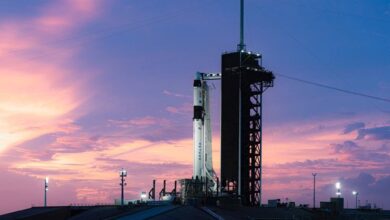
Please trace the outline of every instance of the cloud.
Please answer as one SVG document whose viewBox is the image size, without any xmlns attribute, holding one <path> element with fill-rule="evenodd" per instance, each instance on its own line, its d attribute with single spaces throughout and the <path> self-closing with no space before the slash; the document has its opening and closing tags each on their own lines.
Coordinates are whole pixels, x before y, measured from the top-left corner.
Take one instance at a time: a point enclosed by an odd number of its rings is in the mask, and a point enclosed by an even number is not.
<svg viewBox="0 0 390 220">
<path fill-rule="evenodd" d="M 343 132 L 343 134 L 347 134 L 351 132 L 359 129 L 364 128 L 365 124 L 366 123 L 360 122 L 354 122 L 356 123 L 349 124 L 346 126 Z"/>
<path fill-rule="evenodd" d="M 176 97 L 181 98 L 185 98 L 192 99 L 192 96 L 190 96 L 182 94 L 176 93 L 166 90 L 164 90 L 163 93 L 164 95 Z"/>
<path fill-rule="evenodd" d="M 168 126 L 170 123 L 170 121 L 166 119 L 162 118 L 158 118 L 150 116 L 145 116 L 147 117 L 138 118 L 127 120 L 108 120 L 109 124 L 121 127 L 122 128 L 128 128 L 133 127 L 140 128 L 144 128 L 156 125 L 164 126 Z"/>
<path fill-rule="evenodd" d="M 306 168 L 315 170 L 317 168 L 322 168 L 338 166 L 339 165 L 339 161 L 336 159 L 320 159 L 316 160 L 309 160 L 290 162 L 286 163 L 276 164 L 271 166 L 267 166 L 267 168 L 274 169 L 289 169 Z"/>
<path fill-rule="evenodd" d="M 64 125 L 74 120 L 82 114 L 80 108 L 76 114 L 75 110 L 88 98 L 88 92 L 84 91 L 85 86 L 82 76 L 77 81 L 71 80 L 74 73 L 70 67 L 64 68 L 65 63 L 76 53 L 77 49 L 71 49 L 62 45 L 57 45 L 54 49 L 48 42 L 57 40 L 56 37 L 71 33 L 77 28 L 97 15 L 100 5 L 97 1 L 86 0 L 80 1 L 74 0 L 54 1 L 41 8 L 38 15 L 26 19 L 12 18 L 4 19 L 0 24 L 0 57 L 2 61 L 0 68 L 0 122 L 0 153 L 12 147 L 45 134 L 61 131 L 65 129 Z M 45 57 L 39 55 L 55 52 L 55 56 Z"/>
<path fill-rule="evenodd" d="M 156 141 L 163 141 L 178 140 L 191 137 L 191 130 L 192 128 L 191 123 L 184 123 L 180 120 L 176 118 L 161 118 L 151 116 L 147 116 L 143 117 L 124 120 L 120 120 L 114 119 L 108 120 L 108 127 L 120 128 L 115 132 L 114 136 L 125 136 L 138 139 L 142 139 L 155 142 Z"/>
<path fill-rule="evenodd" d="M 37 8 L 33 15 L 23 15 L 23 17 L 4 17 L 0 23 L 0 83 L 0 155 L 1 189 L 7 189 L 0 192 L 2 198 L 8 198 L 16 194 L 23 194 L 22 201 L 16 197 L 0 207 L 0 213 L 20 208 L 29 208 L 32 204 L 41 205 L 40 197 L 36 193 L 40 187 L 44 176 L 49 175 L 55 180 L 51 184 L 51 195 L 57 199 L 49 200 L 50 205 L 63 205 L 76 201 L 75 192 L 76 186 L 72 185 L 74 180 L 61 182 L 61 178 L 54 178 L 61 175 L 72 177 L 79 174 L 79 161 L 66 160 L 57 154 L 64 150 L 71 151 L 71 144 L 68 140 L 66 148 L 60 149 L 66 141 L 60 137 L 69 137 L 82 129 L 75 122 L 84 112 L 82 105 L 90 96 L 91 92 L 86 84 L 87 80 L 69 63 L 78 52 L 79 48 L 68 46 L 62 43 L 65 37 L 72 38 L 75 32 L 98 15 L 101 5 L 98 1 L 74 0 L 63 0 L 50 2 Z"/>
<path fill-rule="evenodd" d="M 84 149 L 75 151 L 52 148 L 45 149 L 52 153 L 49 159 L 41 158 L 47 153 L 36 155 L 33 150 L 19 149 L 20 158 L 15 160 L 10 166 L 13 171 L 39 178 L 49 173 L 55 175 L 56 179 L 66 181 L 78 179 L 81 180 L 103 180 L 111 178 L 116 174 L 108 175 L 106 174 L 118 169 L 122 166 L 126 167 L 131 171 L 129 174 L 135 174 L 140 171 L 146 175 L 154 175 L 161 174 L 161 168 L 165 169 L 168 171 L 176 167 L 177 169 L 186 168 L 191 160 L 192 144 L 192 140 L 179 140 L 170 142 L 158 141 L 155 142 L 142 140 L 130 140 L 120 143 L 110 142 L 110 139 L 103 137 L 98 140 L 106 139 L 102 147 L 98 149 Z M 48 146 L 55 146 L 57 143 L 53 143 Z M 111 143 L 113 146 L 106 146 Z M 37 148 L 35 152 L 40 152 Z"/>
<path fill-rule="evenodd" d="M 108 190 L 106 189 L 101 189 L 93 187 L 89 187 L 85 186 L 86 187 L 81 187 L 76 189 L 76 191 L 77 201 L 84 202 L 82 203 L 92 204 L 97 203 L 100 201 L 109 201 L 111 196 Z"/>
<path fill-rule="evenodd" d="M 384 143 L 380 148 L 381 151 L 389 152 L 390 148 L 390 144 L 388 143 Z"/>
<path fill-rule="evenodd" d="M 88 151 L 98 151 L 109 148 L 116 142 L 110 137 L 95 135 L 91 135 L 84 132 L 80 130 L 74 132 L 70 133 L 57 132 L 43 135 L 18 145 L 9 150 L 8 153 L 9 154 L 19 155 L 20 158 L 30 159 L 34 158 L 36 160 L 45 161 L 49 161 L 53 159 L 53 156 L 59 153 L 80 153 Z"/>
<path fill-rule="evenodd" d="M 373 162 L 377 163 L 388 162 L 390 159 L 390 157 L 383 147 L 375 147 L 377 148 L 369 147 L 365 147 L 357 145 L 355 142 L 351 141 L 346 141 L 342 144 L 337 144 L 333 145 L 334 150 L 336 154 L 342 154 L 346 155 L 348 160 L 363 161 L 367 163 Z"/>
<path fill-rule="evenodd" d="M 334 149 L 335 153 L 352 153 L 362 149 L 354 142 L 352 141 L 346 141 L 342 144 L 338 144 L 334 145 Z"/>
<path fill-rule="evenodd" d="M 170 106 L 166 107 L 166 111 L 173 114 L 181 114 L 186 115 L 190 114 L 193 110 L 193 106 L 192 103 L 184 103 L 181 105 L 176 107 L 172 106 Z"/>
<path fill-rule="evenodd" d="M 69 33 L 69 31 L 82 25 L 94 18 L 98 15 L 102 6 L 103 1 L 86 0 L 62 0 L 46 5 L 41 11 L 41 15 L 33 20 L 32 25 L 37 28 L 40 32 L 47 34 L 57 35 L 61 35 L 65 33 Z"/>
<path fill-rule="evenodd" d="M 381 127 L 369 128 L 363 129 L 359 129 L 357 138 L 359 141 L 359 139 L 378 140 L 390 140 L 390 126 L 385 126 Z"/>
<path fill-rule="evenodd" d="M 374 184 L 376 180 L 375 181 L 375 177 L 368 173 L 361 173 L 356 177 L 349 178 L 343 181 L 348 185 L 353 188 L 358 188 L 362 189 L 370 187 L 370 185 Z"/>
</svg>

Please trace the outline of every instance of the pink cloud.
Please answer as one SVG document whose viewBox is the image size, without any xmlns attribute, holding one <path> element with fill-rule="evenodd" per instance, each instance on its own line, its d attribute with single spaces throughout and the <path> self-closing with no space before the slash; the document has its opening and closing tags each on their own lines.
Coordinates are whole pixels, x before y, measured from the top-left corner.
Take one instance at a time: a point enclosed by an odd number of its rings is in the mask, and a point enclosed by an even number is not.
<svg viewBox="0 0 390 220">
<path fill-rule="evenodd" d="M 183 103 L 182 105 L 178 106 L 174 107 L 176 106 L 170 106 L 166 107 L 166 111 L 173 114 L 190 114 L 193 110 L 193 105 L 190 103 Z"/>
<path fill-rule="evenodd" d="M 108 201 L 110 200 L 110 196 L 109 192 L 105 189 L 104 190 L 100 190 L 94 187 L 79 187 L 81 188 L 77 188 L 76 191 L 77 201 L 79 201 L 83 203 L 92 204 L 97 203 L 100 201 Z"/>
<path fill-rule="evenodd" d="M 40 31 L 47 34 L 60 35 L 68 32 L 75 28 L 79 27 L 89 21 L 96 17 L 99 13 L 103 3 L 103 1 L 83 0 L 62 0 L 64 1 L 54 2 L 48 5 L 42 9 L 42 14 L 33 21 L 33 25 Z"/>
<path fill-rule="evenodd" d="M 65 30 L 70 28 L 72 25 L 71 21 L 65 17 L 57 16 L 53 16 L 55 15 L 51 16 L 41 17 L 35 20 L 35 24 L 41 29 L 41 31 L 57 33 L 61 31 L 65 31 Z"/>
<path fill-rule="evenodd" d="M 117 126 L 124 128 L 135 127 L 148 127 L 154 125 L 159 125 L 166 126 L 170 124 L 170 121 L 164 118 L 158 118 L 150 116 L 145 116 L 147 117 L 138 118 L 127 120 L 108 120 L 109 124 Z"/>
<path fill-rule="evenodd" d="M 181 98 L 185 98 L 192 99 L 192 97 L 187 95 L 176 93 L 172 92 L 168 90 L 164 90 L 163 93 L 164 95 L 176 97 Z"/>
<path fill-rule="evenodd" d="M 58 161 L 55 155 L 47 149 L 27 151 L 19 146 L 29 141 L 47 134 L 57 133 L 68 134 L 74 133 L 80 129 L 73 121 L 85 112 L 79 106 L 88 98 L 89 93 L 83 90 L 86 88 L 85 79 L 79 77 L 77 81 L 70 80 L 74 74 L 70 65 L 65 68 L 65 64 L 71 56 L 75 54 L 77 50 L 59 46 L 52 48 L 46 42 L 56 42 L 55 33 L 70 33 L 84 21 L 84 15 L 78 16 L 74 13 L 60 16 L 44 12 L 28 20 L 10 19 L 0 22 L 0 57 L 2 61 L 0 68 L 0 159 L 1 178 L 8 178 L 5 174 L 11 172 L 9 181 L 18 181 L 21 177 L 31 192 L 24 192 L 24 186 L 15 183 L 1 186 L 7 190 L 0 193 L 5 198 L 13 192 L 22 192 L 24 196 L 22 200 L 16 198 L 6 206 L 0 205 L 0 212 L 10 211 L 19 208 L 27 208 L 32 204 L 41 205 L 41 197 L 34 194 L 40 189 L 40 179 L 49 173 L 56 173 L 55 169 L 45 170 L 35 163 L 30 167 L 26 167 L 19 169 L 14 166 L 21 161 L 40 161 L 41 157 L 50 162 L 53 156 L 56 162 L 66 164 L 66 161 Z M 55 200 L 48 199 L 53 204 L 67 204 L 76 200 L 75 193 L 71 189 L 51 186 L 51 194 L 57 194 Z M 75 173 L 72 169 L 66 169 L 61 171 L 69 176 Z M 51 54 L 55 52 L 55 56 L 40 56 L 44 54 Z M 59 164 L 53 163 L 55 167 L 59 168 Z M 48 31 L 52 31 L 53 35 L 48 35 Z"/>
<path fill-rule="evenodd" d="M 9 53 L 32 48 L 32 47 L 36 42 L 35 36 L 33 35 L 26 36 L 22 37 L 20 36 L 23 36 L 23 32 L 27 29 L 27 27 L 24 23 L 16 21 L 8 21 L 6 22 L 0 22 L 0 27 L 2 31 L 0 33 L 0 57 L 2 58 L 6 58 L 6 56 L 4 56 L 10 54 Z"/>
<path fill-rule="evenodd" d="M 60 34 L 69 33 L 74 29 L 96 16 L 100 5 L 95 1 L 83 1 L 63 1 L 52 3 L 43 8 L 41 14 L 28 20 L 10 19 L 0 23 L 2 30 L 0 34 L 0 57 L 3 61 L 0 70 L 0 118 L 1 122 L 0 127 L 0 153 L 9 148 L 30 139 L 52 132 L 63 131 L 63 121 L 73 121 L 81 113 L 75 114 L 74 110 L 79 107 L 82 102 L 88 98 L 87 93 L 81 90 L 85 85 L 82 78 L 76 82 L 68 80 L 73 73 L 65 68 L 64 63 L 77 51 L 64 47 L 51 48 L 46 43 L 57 40 L 53 36 L 47 35 L 47 31 Z M 56 56 L 39 58 L 35 56 L 36 52 L 45 54 L 55 52 Z"/>
<path fill-rule="evenodd" d="M 43 61 L 37 60 L 27 65 L 22 58 L 9 63 L 0 67 L 0 118 L 2 122 L 0 125 L 0 139 L 1 147 L 0 152 L 10 147 L 46 133 L 57 131 L 71 130 L 76 128 L 67 126 L 78 116 L 72 112 L 88 97 L 79 96 L 82 92 L 81 85 L 82 81 L 75 83 L 67 80 L 69 72 L 64 70 L 61 66 L 57 66 L 53 63 L 48 63 Z M 36 72 L 30 73 L 33 68 Z"/>
</svg>

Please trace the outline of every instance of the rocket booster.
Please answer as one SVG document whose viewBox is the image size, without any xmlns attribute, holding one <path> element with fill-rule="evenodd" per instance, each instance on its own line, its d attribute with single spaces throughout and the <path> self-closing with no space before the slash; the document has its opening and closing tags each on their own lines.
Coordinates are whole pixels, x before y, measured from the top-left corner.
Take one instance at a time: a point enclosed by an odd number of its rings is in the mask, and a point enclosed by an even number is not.
<svg viewBox="0 0 390 220">
<path fill-rule="evenodd" d="M 202 86 L 202 82 L 199 76 L 197 76 L 194 81 L 193 90 L 194 88 L 194 100 L 193 107 L 194 105 L 193 128 L 193 147 L 194 151 L 193 156 L 194 156 L 193 171 L 193 178 L 199 177 L 198 178 L 204 176 L 204 143 L 203 139 L 204 131 L 204 116 Z"/>
<path fill-rule="evenodd" d="M 216 174 L 213 169 L 212 158 L 212 142 L 211 125 L 210 110 L 209 87 L 206 81 L 207 80 L 217 79 L 218 76 L 211 75 L 207 75 L 198 72 L 196 75 L 193 86 L 194 92 L 194 101 L 193 105 L 194 109 L 193 122 L 193 178 L 201 178 L 208 181 L 208 185 L 210 190 L 217 191 L 217 186 L 218 186 Z"/>
</svg>

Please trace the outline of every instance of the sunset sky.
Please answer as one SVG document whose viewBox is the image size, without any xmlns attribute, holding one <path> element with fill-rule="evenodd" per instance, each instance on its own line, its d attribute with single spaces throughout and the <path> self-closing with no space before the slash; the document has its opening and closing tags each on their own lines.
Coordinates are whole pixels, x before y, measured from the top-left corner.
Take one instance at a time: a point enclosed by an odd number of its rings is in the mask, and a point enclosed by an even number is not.
<svg viewBox="0 0 390 220">
<path fill-rule="evenodd" d="M 238 42 L 239 0 L 120 0 L 114 1 L 92 0 L 0 0 L 0 214 L 43 204 L 44 176 L 50 177 L 48 196 L 48 205 L 112 203 L 120 195 L 119 171 L 123 166 L 128 172 L 125 199 L 138 199 L 141 192 L 150 190 L 153 178 L 157 180 L 158 193 L 165 178 L 171 191 L 175 179 L 192 177 L 192 81 L 196 71 L 220 72 L 221 53 L 235 50 Z M 390 3 L 386 0 L 369 1 L 246 0 L 246 39 L 247 49 L 263 54 L 263 65 L 276 74 L 275 86 L 266 91 L 264 98 L 263 193 L 263 203 L 272 198 L 288 199 L 301 204 L 312 204 L 312 173 L 317 172 L 317 205 L 335 195 L 334 183 L 340 180 L 347 207 L 354 207 L 353 190 L 358 190 L 361 204 L 372 203 L 390 210 L 390 101 L 383 101 L 324 88 L 285 78 L 284 75 L 390 100 Z M 212 82 L 213 157 L 216 171 L 220 171 L 220 82 Z"/>
</svg>

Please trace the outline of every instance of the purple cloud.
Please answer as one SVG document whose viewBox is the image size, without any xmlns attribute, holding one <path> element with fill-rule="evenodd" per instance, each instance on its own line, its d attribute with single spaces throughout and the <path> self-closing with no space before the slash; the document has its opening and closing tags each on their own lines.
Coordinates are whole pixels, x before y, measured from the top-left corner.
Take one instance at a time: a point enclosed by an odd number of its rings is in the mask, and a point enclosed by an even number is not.
<svg viewBox="0 0 390 220">
<path fill-rule="evenodd" d="M 379 127 L 363 129 L 359 129 L 358 134 L 357 140 L 363 139 L 380 140 L 390 140 L 390 126 L 382 126 L 384 127 Z"/>
<path fill-rule="evenodd" d="M 169 91 L 170 90 L 164 90 L 163 93 L 164 95 L 176 97 L 181 98 L 192 99 L 192 96 L 188 95 L 181 94 Z"/>
<path fill-rule="evenodd" d="M 351 141 L 346 141 L 342 144 L 338 144 L 334 145 L 334 152 L 337 153 L 348 153 L 355 152 L 361 148 L 361 147 L 356 144 L 355 142 Z"/>
<path fill-rule="evenodd" d="M 386 151 L 383 151 L 383 147 L 378 148 L 370 147 L 371 148 L 361 146 L 352 141 L 345 141 L 345 142 L 341 144 L 337 144 L 333 145 L 334 151 L 336 153 L 340 153 L 344 154 L 348 156 L 350 160 L 366 162 L 380 162 L 387 163 L 390 161 L 390 157 L 387 153 Z"/>
<path fill-rule="evenodd" d="M 361 122 L 355 122 L 357 123 L 352 123 L 347 125 L 345 128 L 343 132 L 343 134 L 347 134 L 356 130 L 361 129 L 365 127 L 365 123 Z"/>
<path fill-rule="evenodd" d="M 336 159 L 318 159 L 316 160 L 312 160 L 298 161 L 280 164 L 278 164 L 271 166 L 265 166 L 265 168 L 274 169 L 272 168 L 279 169 L 297 169 L 308 168 L 312 169 L 317 167 L 320 168 L 327 168 L 336 166 L 340 166 L 341 162 Z"/>
<path fill-rule="evenodd" d="M 344 180 L 344 182 L 353 188 L 366 188 L 374 183 L 375 183 L 375 177 L 368 173 L 361 173 L 356 177 L 349 178 Z"/>
<path fill-rule="evenodd" d="M 191 123 L 185 122 L 187 123 L 183 123 L 182 118 L 177 117 L 172 119 L 151 117 L 147 116 L 142 118 L 137 118 L 129 120 L 108 120 L 109 126 L 115 126 L 119 129 L 118 132 L 132 138 L 137 138 L 146 140 L 154 142 L 155 141 L 165 141 L 176 140 L 186 138 L 190 138 L 192 133 Z"/>
</svg>

